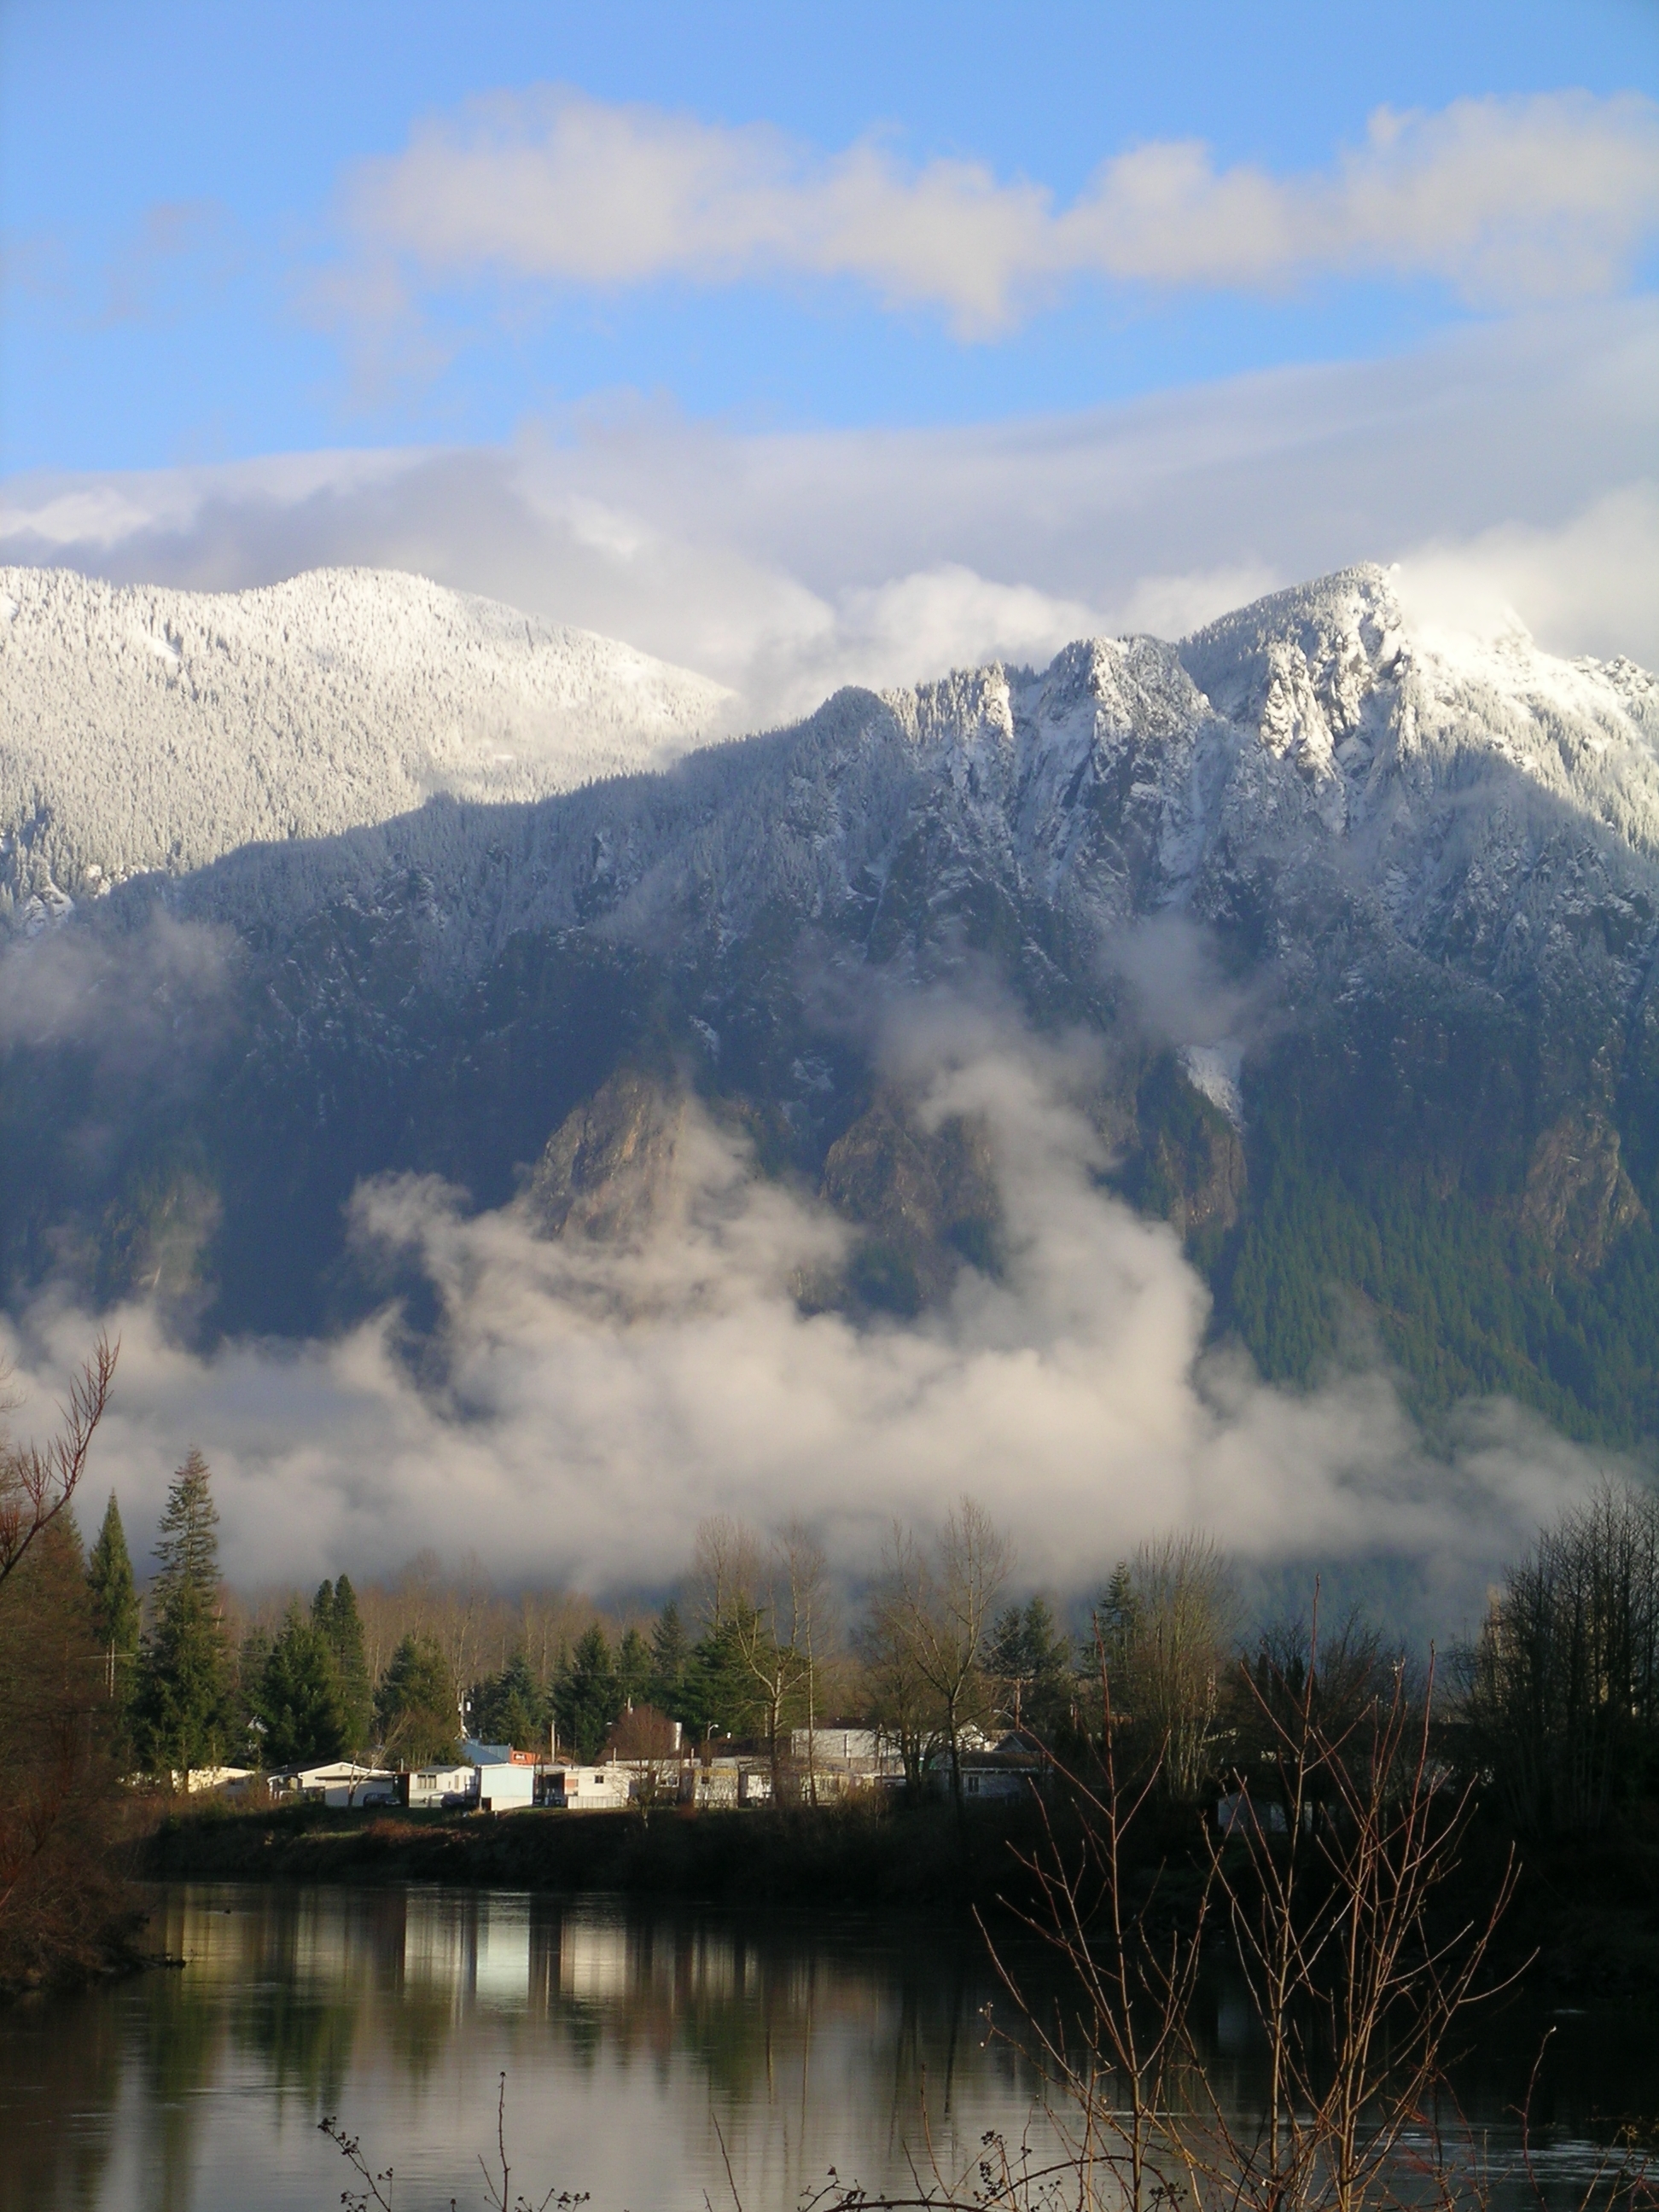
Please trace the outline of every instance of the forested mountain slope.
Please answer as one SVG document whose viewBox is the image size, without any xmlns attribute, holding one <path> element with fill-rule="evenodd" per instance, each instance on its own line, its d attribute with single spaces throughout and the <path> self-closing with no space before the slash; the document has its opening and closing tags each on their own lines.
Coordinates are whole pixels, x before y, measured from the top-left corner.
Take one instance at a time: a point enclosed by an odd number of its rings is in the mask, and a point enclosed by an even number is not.
<svg viewBox="0 0 1659 2212">
<path fill-rule="evenodd" d="M 720 686 L 605 639 L 557 627 L 404 574 L 359 570 L 313 572 L 270 589 L 217 595 L 112 586 L 65 571 L 0 568 L 0 924 L 39 899 L 30 921 L 136 872 L 191 870 L 249 842 L 315 836 L 387 818 L 438 791 L 521 801 L 665 762 L 729 721 L 732 699 Z"/>
<path fill-rule="evenodd" d="M 995 983 L 1036 1026 L 1096 1030 L 1108 1052 L 1091 1108 L 1127 1197 L 1172 1219 L 1214 1289 L 1217 1329 L 1237 1333 L 1271 1375 L 1304 1379 L 1351 1345 L 1382 1346 L 1430 1405 L 1474 1389 L 1511 1391 L 1577 1432 L 1628 1441 L 1659 1433 L 1659 685 L 1632 664 L 1562 663 L 1516 634 L 1485 646 L 1437 638 L 1409 619 L 1385 573 L 1362 568 L 1273 596 L 1175 646 L 1147 639 L 1079 642 L 1042 672 L 989 667 L 900 694 L 842 691 L 800 726 L 529 804 L 451 795 L 343 834 L 235 850 L 195 872 L 133 884 L 23 957 L 43 963 L 82 942 L 100 988 L 148 961 L 174 1046 L 114 1095 L 97 1046 L 77 1036 L 15 1046 L 0 1072 L 0 1245 L 13 1295 L 67 1265 L 106 1297 L 153 1280 L 199 1328 L 317 1328 L 386 1287 L 355 1278 L 341 1209 L 357 1178 L 396 1167 L 440 1172 L 493 1206 L 526 1188 L 550 1235 L 628 1215 L 625 1166 L 667 1158 L 688 1087 L 750 1136 L 763 1169 L 805 1178 L 860 1231 L 844 1282 L 813 1291 L 863 1313 L 915 1311 L 969 1267 L 998 1266 L 997 1193 L 970 1127 L 923 1127 L 848 1004 L 921 983 Z M 158 950 L 204 927 L 232 955 L 186 991 Z"/>
</svg>

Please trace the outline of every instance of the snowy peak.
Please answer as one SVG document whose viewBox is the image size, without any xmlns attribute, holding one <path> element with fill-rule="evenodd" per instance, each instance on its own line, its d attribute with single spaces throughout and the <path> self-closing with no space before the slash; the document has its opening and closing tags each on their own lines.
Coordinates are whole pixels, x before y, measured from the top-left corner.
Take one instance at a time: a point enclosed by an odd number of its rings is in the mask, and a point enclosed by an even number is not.
<svg viewBox="0 0 1659 2212">
<path fill-rule="evenodd" d="M 312 572 L 271 588 L 221 595 L 113 586 L 64 570 L 0 569 L 0 868 L 15 899 L 89 890 L 133 872 L 198 868 L 243 843 L 325 835 L 391 817 L 438 792 L 490 801 L 537 799 L 604 777 L 663 766 L 726 724 L 736 702 L 721 686 L 618 644 L 399 574 L 359 569 Z"/>
</svg>

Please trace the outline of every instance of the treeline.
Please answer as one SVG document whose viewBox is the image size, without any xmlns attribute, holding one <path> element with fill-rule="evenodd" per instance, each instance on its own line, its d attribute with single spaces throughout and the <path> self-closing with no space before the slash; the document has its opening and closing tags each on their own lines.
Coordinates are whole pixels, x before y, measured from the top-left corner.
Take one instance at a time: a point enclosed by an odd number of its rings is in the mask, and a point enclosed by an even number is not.
<svg viewBox="0 0 1659 2212">
<path fill-rule="evenodd" d="M 463 1736 L 577 1756 L 664 1754 L 673 1741 L 745 1745 L 769 1763 L 777 1791 L 814 1794 L 813 1759 L 792 1756 L 795 1732 L 849 1723 L 878 1730 L 918 1794 L 931 1771 L 961 1800 L 964 1753 L 1021 1729 L 1062 1759 L 1085 1754 L 1109 1727 L 1124 1751 L 1156 1758 L 1163 1791 L 1194 1802 L 1237 1785 L 1261 1759 L 1273 1698 L 1307 1696 L 1331 1727 L 1387 1698 L 1413 1673 L 1408 1654 L 1360 1614 L 1245 1629 L 1226 1559 L 1201 1534 L 1147 1544 L 1119 1565 L 1069 1626 L 1042 1595 L 1010 1601 L 1017 1559 L 1012 1538 L 965 1499 L 930 1542 L 895 1528 L 863 1605 L 848 1613 L 817 1541 L 797 1525 L 769 1537 L 721 1517 L 701 1524 L 683 1590 L 654 1613 L 609 1621 L 585 1600 L 558 1592 L 498 1599 L 475 1570 L 447 1579 L 424 1558 L 392 1583 L 356 1589 L 348 1575 L 249 1607 L 222 1586 L 210 1469 L 194 1451 L 176 1473 L 155 1543 L 157 1573 L 141 1602 L 113 1497 L 58 1634 L 88 1643 L 103 1705 L 101 1743 L 119 1765 L 166 1784 L 222 1764 L 271 1768 L 343 1756 L 408 1765 L 457 1757 Z M 1644 1490 L 1611 1486 L 1548 1530 L 1506 1571 L 1480 1635 L 1410 1693 L 1432 1698 L 1440 1755 L 1482 1780 L 1492 1813 L 1522 1838 L 1585 1834 L 1659 1798 L 1659 1498 Z M 37 1561 L 27 1607 L 15 1599 L 5 1626 L 60 1600 L 80 1540 L 67 1514 Z"/>
</svg>

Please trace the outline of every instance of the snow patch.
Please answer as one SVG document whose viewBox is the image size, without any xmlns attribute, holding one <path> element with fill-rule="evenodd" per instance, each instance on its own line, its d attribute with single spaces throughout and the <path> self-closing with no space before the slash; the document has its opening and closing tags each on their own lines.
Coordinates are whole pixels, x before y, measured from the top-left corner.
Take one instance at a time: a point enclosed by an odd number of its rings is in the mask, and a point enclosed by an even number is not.
<svg viewBox="0 0 1659 2212">
<path fill-rule="evenodd" d="M 1188 1046 L 1180 1050 L 1179 1060 L 1188 1079 L 1242 1132 L 1243 1124 L 1241 1084 L 1243 1052 L 1243 1046 L 1229 1039 L 1207 1046 Z"/>
</svg>

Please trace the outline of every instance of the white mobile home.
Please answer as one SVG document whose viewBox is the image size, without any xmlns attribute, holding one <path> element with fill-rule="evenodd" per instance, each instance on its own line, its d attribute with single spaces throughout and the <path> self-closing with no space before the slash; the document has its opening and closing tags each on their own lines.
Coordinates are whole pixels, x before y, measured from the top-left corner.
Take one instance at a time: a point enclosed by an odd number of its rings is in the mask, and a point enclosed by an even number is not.
<svg viewBox="0 0 1659 2212">
<path fill-rule="evenodd" d="M 576 1810 L 625 1809 L 629 1799 L 629 1778 L 625 1769 L 615 1766 L 556 1765 L 544 1771 L 535 1802 L 550 1808 Z"/>
<path fill-rule="evenodd" d="M 346 1759 L 276 1769 L 265 1778 L 270 1796 L 291 1802 L 295 1799 L 341 1809 L 397 1802 L 397 1778 L 391 1771 L 370 1768 Z"/>
<path fill-rule="evenodd" d="M 536 1789 L 539 1771 L 535 1765 L 517 1760 L 498 1760 L 482 1765 L 476 1769 L 478 1809 L 497 1813 L 532 1808 L 537 1802 Z"/>
<path fill-rule="evenodd" d="M 426 1767 L 396 1776 L 398 1801 L 412 1810 L 473 1807 L 478 1801 L 478 1770 L 471 1765 Z"/>
</svg>

